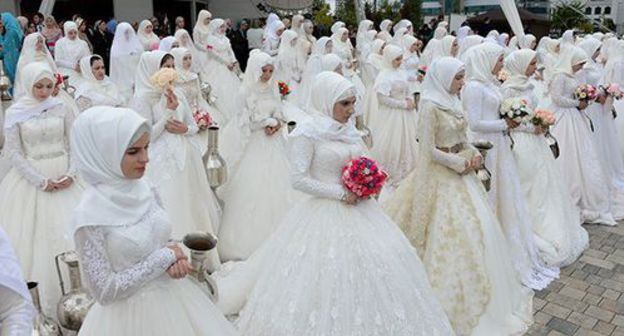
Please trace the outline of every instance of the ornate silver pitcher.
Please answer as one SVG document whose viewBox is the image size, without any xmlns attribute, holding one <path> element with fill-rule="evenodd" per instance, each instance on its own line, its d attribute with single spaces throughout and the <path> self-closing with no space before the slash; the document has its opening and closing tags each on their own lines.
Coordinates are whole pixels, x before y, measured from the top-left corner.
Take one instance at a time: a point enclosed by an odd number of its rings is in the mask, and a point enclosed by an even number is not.
<svg viewBox="0 0 624 336">
<path fill-rule="evenodd" d="M 485 165 L 485 161 L 488 151 L 494 147 L 493 143 L 489 141 L 479 140 L 472 143 L 473 146 L 478 149 L 480 153 L 483 158 L 481 166 L 476 170 L 477 177 L 480 179 L 484 186 L 486 191 L 489 191 L 491 188 L 491 178 L 492 174 Z"/>
<path fill-rule="evenodd" d="M 37 311 L 37 314 L 35 318 L 33 332 L 33 336 L 63 336 L 62 330 L 59 324 L 53 319 L 47 316 L 42 312 L 37 282 L 27 282 L 27 286 L 31 295 L 33 303 Z"/>
<path fill-rule="evenodd" d="M 362 139 L 368 148 L 372 148 L 373 144 L 373 139 L 372 134 L 370 130 L 365 124 L 363 118 L 363 116 L 357 116 L 355 121 L 356 123 L 356 127 L 362 134 Z"/>
<path fill-rule="evenodd" d="M 221 156 L 218 151 L 218 138 L 219 126 L 211 126 L 207 129 L 208 133 L 208 149 L 203 159 L 209 184 L 213 190 L 224 184 L 227 180 L 227 168 L 225 160 Z"/>
<path fill-rule="evenodd" d="M 218 299 L 218 290 L 217 285 L 210 276 L 210 272 L 215 270 L 219 265 L 209 265 L 210 259 L 207 258 L 207 253 L 216 247 L 217 243 L 217 238 L 212 234 L 204 232 L 196 232 L 185 235 L 183 239 L 183 244 L 190 250 L 191 264 L 194 270 L 191 274 L 198 282 L 205 283 L 211 298 L 215 303 Z"/>
<path fill-rule="evenodd" d="M 70 85 L 69 81 L 69 77 L 68 75 L 64 75 L 63 78 L 63 88 L 73 99 L 75 94 L 76 89 L 74 86 Z"/>
<path fill-rule="evenodd" d="M 551 134 L 549 130 L 547 130 L 544 135 L 555 159 L 559 158 L 560 152 L 560 151 L 557 139 Z"/>
<path fill-rule="evenodd" d="M 287 130 L 289 134 L 296 128 L 297 124 L 295 121 L 289 121 L 287 124 Z"/>
<path fill-rule="evenodd" d="M 12 99 L 11 95 L 10 95 L 8 90 L 11 85 L 11 82 L 8 76 L 5 74 L 4 69 L 3 62 L 4 61 L 0 60 L 0 99 L 3 101 L 7 101 Z"/>
<path fill-rule="evenodd" d="M 206 82 L 201 82 L 200 87 L 200 89 L 202 96 L 206 102 L 210 105 L 214 105 L 216 101 L 217 98 L 212 94 L 212 88 L 210 84 Z"/>
<path fill-rule="evenodd" d="M 61 253 L 55 257 L 55 261 L 61 289 L 63 295 L 59 301 L 57 309 L 58 320 L 63 327 L 70 330 L 78 331 L 80 328 L 89 310 L 94 302 L 93 298 L 82 288 L 80 275 L 80 271 L 78 257 L 75 252 L 71 251 Z M 66 292 L 62 275 L 59 264 L 59 259 L 67 265 L 69 271 L 70 285 L 70 291 Z"/>
</svg>

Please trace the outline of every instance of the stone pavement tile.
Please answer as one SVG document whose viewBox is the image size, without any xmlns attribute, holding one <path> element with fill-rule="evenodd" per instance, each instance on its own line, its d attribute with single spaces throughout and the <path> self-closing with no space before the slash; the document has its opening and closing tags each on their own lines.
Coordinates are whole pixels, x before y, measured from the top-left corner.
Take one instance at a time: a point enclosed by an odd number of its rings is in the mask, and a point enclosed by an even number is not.
<svg viewBox="0 0 624 336">
<path fill-rule="evenodd" d="M 624 316 L 620 315 L 616 315 L 612 321 L 610 322 L 613 324 L 619 327 L 624 327 Z"/>
<path fill-rule="evenodd" d="M 584 291 L 585 290 L 589 287 L 589 284 L 587 282 L 587 278 L 584 280 L 583 281 L 572 278 L 567 278 L 567 283 L 566 281 L 567 286 Z M 591 274 L 587 276 L 589 277 L 592 276 Z"/>
<path fill-rule="evenodd" d="M 558 305 L 574 311 L 581 312 L 585 311 L 589 305 L 582 301 L 575 299 L 569 297 L 562 294 L 553 292 L 549 294 L 546 298 L 547 301 L 558 304 Z"/>
<path fill-rule="evenodd" d="M 570 275 L 570 277 L 580 280 L 584 280 L 588 275 L 588 273 L 581 270 L 582 269 L 577 269 L 575 270 Z M 606 269 L 602 269 L 599 271 L 599 275 L 602 271 L 611 271 Z"/>
<path fill-rule="evenodd" d="M 587 293 L 583 299 L 582 301 L 590 305 L 594 305 L 597 306 L 603 298 L 600 296 L 594 295 L 590 293 Z"/>
<path fill-rule="evenodd" d="M 588 264 L 607 269 L 611 270 L 615 267 L 615 263 L 613 262 L 608 260 L 609 256 L 608 258 L 604 260 L 585 255 L 580 258 L 580 260 Z"/>
<path fill-rule="evenodd" d="M 605 290 L 606 289 L 598 285 L 591 285 L 587 288 L 587 292 L 597 296 L 601 296 L 603 292 L 604 293 Z"/>
<path fill-rule="evenodd" d="M 591 275 L 588 275 L 584 282 L 585 283 L 589 285 L 599 285 L 603 279 L 603 278 L 598 275 L 594 274 L 589 274 Z"/>
<path fill-rule="evenodd" d="M 534 320 L 535 324 L 544 325 L 545 325 L 554 317 L 544 312 L 541 312 L 541 311 L 534 314 Z"/>
<path fill-rule="evenodd" d="M 602 297 L 614 300 L 616 300 L 620 297 L 621 293 L 617 291 L 610 289 L 606 289 L 604 293 L 601 295 Z"/>
<path fill-rule="evenodd" d="M 604 335 L 597 332 L 581 328 L 573 335 L 576 336 L 604 336 Z"/>
<path fill-rule="evenodd" d="M 583 328 L 590 330 L 597 324 L 598 320 L 599 319 L 577 312 L 572 312 L 567 319 L 567 321 L 571 322 Z"/>
<path fill-rule="evenodd" d="M 593 265 L 591 264 L 587 264 L 581 269 L 584 271 L 589 273 L 590 274 L 597 274 L 601 268 L 598 266 Z M 617 265 L 616 266 L 617 268 Z"/>
<path fill-rule="evenodd" d="M 534 296 L 533 303 L 533 309 L 534 311 L 538 311 L 542 309 L 546 304 L 547 303 L 545 300 L 535 297 Z"/>
<path fill-rule="evenodd" d="M 614 325 L 602 321 L 598 321 L 598 323 L 594 326 L 593 330 L 600 333 L 604 335 L 609 335 L 614 331 L 615 327 Z"/>
<path fill-rule="evenodd" d="M 624 336 L 624 327 L 622 327 L 618 326 L 612 333 L 611 336 Z"/>
<path fill-rule="evenodd" d="M 613 280 L 610 278 L 614 276 L 612 275 L 608 277 L 607 277 L 601 282 L 601 286 L 602 286 L 608 289 L 611 289 L 618 292 L 624 292 L 624 283 Z"/>
<path fill-rule="evenodd" d="M 572 311 L 569 309 L 561 306 L 555 303 L 549 303 L 541 310 L 544 312 L 548 314 L 559 318 L 564 319 L 568 317 Z"/>
<path fill-rule="evenodd" d="M 566 286 L 560 290 L 559 293 L 560 294 L 567 296 L 574 299 L 580 300 L 584 299 L 583 298 L 586 294 L 587 293 L 583 291 L 569 286 Z"/>
<path fill-rule="evenodd" d="M 529 329 L 526 334 L 528 336 L 547 336 L 550 331 L 551 330 L 547 327 L 542 325 L 537 324 L 533 324 Z"/>
<path fill-rule="evenodd" d="M 622 304 L 618 304 L 618 301 L 610 299 L 605 297 L 606 298 L 603 298 L 598 306 L 599 307 L 606 310 L 616 313 L 622 313 Z"/>
<path fill-rule="evenodd" d="M 606 322 L 610 322 L 613 318 L 615 314 L 614 313 L 595 306 L 590 306 L 585 312 L 585 314 L 596 318 L 602 321 Z"/>
<path fill-rule="evenodd" d="M 547 335 L 548 336 L 566 336 L 566 334 L 559 332 L 555 330 L 550 331 Z"/>
<path fill-rule="evenodd" d="M 579 326 L 571 322 L 561 319 L 557 317 L 553 317 L 546 325 L 548 327 L 560 332 L 565 335 L 574 335 L 574 334 L 579 328 Z"/>
<path fill-rule="evenodd" d="M 595 249 L 589 248 L 583 252 L 583 255 L 586 256 L 593 257 L 599 259 L 604 259 L 609 255 L 606 253 Z"/>
</svg>

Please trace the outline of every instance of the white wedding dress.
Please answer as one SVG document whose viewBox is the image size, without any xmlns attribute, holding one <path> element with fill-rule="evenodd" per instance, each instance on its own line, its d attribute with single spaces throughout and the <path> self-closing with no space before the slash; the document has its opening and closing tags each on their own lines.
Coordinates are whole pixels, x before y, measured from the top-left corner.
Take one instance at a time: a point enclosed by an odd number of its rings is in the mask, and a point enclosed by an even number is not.
<svg viewBox="0 0 624 336">
<path fill-rule="evenodd" d="M 511 133 L 515 142 L 513 151 L 518 169 L 520 183 L 530 211 L 535 239 L 535 244 L 541 256 L 548 265 L 560 267 L 566 266 L 575 261 L 588 246 L 588 234 L 581 225 L 580 211 L 572 201 L 569 190 L 566 185 L 544 135 L 536 135 L 533 125 L 523 124 Z M 508 88 L 503 90 L 504 99 L 521 97 L 527 100 L 532 108 L 536 107 L 538 101 L 531 85 L 524 90 Z"/>
<path fill-rule="evenodd" d="M 552 130 L 553 135 L 557 138 L 560 148 L 560 156 L 557 160 L 559 167 L 559 173 L 563 175 L 564 179 L 570 190 L 573 201 L 581 210 L 581 219 L 587 223 L 596 223 L 610 225 L 616 224 L 610 209 L 609 190 L 605 174 L 592 138 L 589 119 L 584 112 L 577 109 L 578 101 L 573 98 L 573 92 L 581 84 L 577 79 L 565 74 L 559 74 L 554 77 L 550 86 L 550 95 L 552 102 L 551 109 L 555 114 L 557 121 Z"/>
<path fill-rule="evenodd" d="M 42 307 L 47 314 L 55 313 L 55 306 L 61 295 L 53 259 L 56 255 L 72 248 L 71 242 L 65 236 L 67 223 L 74 208 L 79 203 L 82 187 L 75 181 L 68 189 L 52 192 L 45 192 L 40 189 L 47 179 L 55 180 L 64 175 L 74 176 L 75 173 L 70 165 L 69 134 L 74 118 L 73 112 L 63 105 L 58 105 L 32 119 L 19 123 L 5 131 L 6 139 L 4 146 L 5 155 L 10 161 L 12 167 L 0 185 L 0 225 L 5 230 L 13 245 L 26 280 L 38 282 L 42 299 Z"/>
<path fill-rule="evenodd" d="M 533 225 L 525 197 L 520 184 L 519 172 L 511 148 L 511 140 L 505 133 L 507 126 L 506 122 L 500 118 L 499 109 L 502 100 L 502 96 L 496 84 L 477 81 L 468 81 L 461 93 L 463 106 L 468 116 L 468 120 L 473 140 L 484 140 L 491 141 L 495 146 L 487 153 L 485 164 L 492 174 L 491 189 L 488 194 L 490 203 L 506 236 L 513 263 L 523 284 L 533 289 L 539 290 L 544 288 L 559 275 L 559 268 L 546 266 L 543 259 L 535 248 L 535 241 L 532 229 Z"/>
<path fill-rule="evenodd" d="M 247 259 L 274 232 L 288 210 L 292 208 L 296 193 L 292 187 L 288 178 L 289 172 L 286 143 L 283 134 L 285 126 L 282 112 L 283 104 L 275 94 L 275 83 L 272 79 L 268 84 L 257 84 L 261 87 L 241 98 L 245 100 L 243 111 L 224 130 L 224 147 L 235 148 L 226 156 L 231 172 L 231 177 L 226 185 L 220 190 L 220 194 L 225 203 L 222 223 L 219 233 L 219 252 L 223 260 L 236 260 Z M 270 136 L 265 134 L 264 128 L 277 122 L 282 123 L 283 129 Z"/>
<path fill-rule="evenodd" d="M 153 202 L 145 216 L 135 224 L 127 226 L 87 226 L 78 230 L 75 235 L 75 241 L 86 285 L 97 302 L 91 307 L 81 328 L 79 335 L 92 336 L 102 335 L 129 336 L 212 335 L 226 336 L 238 334 L 212 302 L 199 284 L 188 278 L 173 280 L 165 271 L 176 258 L 167 246 L 171 233 L 170 221 L 155 197 Z"/>
<path fill-rule="evenodd" d="M 300 136 L 292 138 L 291 175 L 294 188 L 311 195 L 288 213 L 273 236 L 246 262 L 220 277 L 220 305 L 225 312 L 234 313 L 246 302 L 237 322 L 238 328 L 243 335 L 284 336 L 310 336 L 314 335 L 339 336 L 353 335 L 386 336 L 414 335 L 445 336 L 454 334 L 442 308 L 434 296 L 419 258 L 395 224 L 384 213 L 375 200 L 362 200 L 355 205 L 348 205 L 340 200 L 344 193 L 341 178 L 342 169 L 349 160 L 365 154 L 365 145 L 358 143 L 352 144 Z"/>
</svg>

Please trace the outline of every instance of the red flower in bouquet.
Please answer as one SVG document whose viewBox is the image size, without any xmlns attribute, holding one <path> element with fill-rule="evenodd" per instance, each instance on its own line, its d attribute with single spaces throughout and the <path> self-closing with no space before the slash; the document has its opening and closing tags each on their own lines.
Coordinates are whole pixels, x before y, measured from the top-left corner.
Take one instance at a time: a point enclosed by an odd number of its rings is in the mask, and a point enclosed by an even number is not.
<svg viewBox="0 0 624 336">
<path fill-rule="evenodd" d="M 210 116 L 207 112 L 203 112 L 198 110 L 193 113 L 193 117 L 200 130 L 204 130 L 211 126 L 213 122 L 212 118 Z"/>
<path fill-rule="evenodd" d="M 282 81 L 278 81 L 278 86 L 280 95 L 283 97 L 284 97 L 291 93 L 289 86 L 284 82 Z"/>
<path fill-rule="evenodd" d="M 206 46 L 207 51 L 208 50 L 213 50 L 213 46 L 208 44 Z"/>
<path fill-rule="evenodd" d="M 574 97 L 579 100 L 591 101 L 596 99 L 597 97 L 597 91 L 595 87 L 589 84 L 580 84 L 576 89 L 574 93 Z"/>
<path fill-rule="evenodd" d="M 388 176 L 386 172 L 383 171 L 375 161 L 369 158 L 363 156 L 349 161 L 343 169 L 342 176 L 343 185 L 350 191 L 361 198 L 371 197 L 379 194 Z"/>
<path fill-rule="evenodd" d="M 62 85 L 64 82 L 63 75 L 59 73 L 56 73 L 55 75 L 56 81 L 55 86 Z"/>
<path fill-rule="evenodd" d="M 418 67 L 418 73 L 422 75 L 423 76 L 425 76 L 428 70 L 428 67 L 426 65 L 422 65 Z"/>
</svg>

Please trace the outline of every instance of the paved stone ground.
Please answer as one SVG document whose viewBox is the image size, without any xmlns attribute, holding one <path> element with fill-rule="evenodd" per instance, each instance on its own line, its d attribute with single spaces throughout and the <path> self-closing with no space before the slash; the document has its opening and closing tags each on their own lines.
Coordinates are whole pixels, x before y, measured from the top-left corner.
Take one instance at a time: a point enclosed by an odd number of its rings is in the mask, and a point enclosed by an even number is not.
<svg viewBox="0 0 624 336">
<path fill-rule="evenodd" d="M 624 223 L 620 223 L 618 227 L 611 227 L 591 225 L 585 225 L 590 237 L 590 246 L 575 263 L 563 269 L 560 278 L 552 283 L 548 288 L 535 294 L 534 305 L 534 316 L 535 322 L 527 334 L 533 336 L 557 336 L 561 335 L 590 336 L 606 335 L 617 336 L 624 336 Z"/>
</svg>

